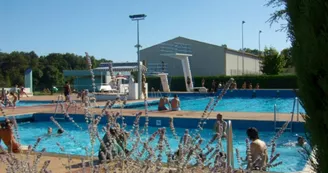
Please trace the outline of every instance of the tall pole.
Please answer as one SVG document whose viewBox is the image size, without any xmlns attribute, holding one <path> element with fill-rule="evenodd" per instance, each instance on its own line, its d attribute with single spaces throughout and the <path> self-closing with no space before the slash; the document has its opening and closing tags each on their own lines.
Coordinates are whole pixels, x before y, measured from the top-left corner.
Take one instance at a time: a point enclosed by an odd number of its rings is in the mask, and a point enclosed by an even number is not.
<svg viewBox="0 0 328 173">
<path fill-rule="evenodd" d="M 243 30 L 243 26 L 245 22 L 246 21 L 242 21 L 242 74 L 244 75 L 245 72 L 244 67 L 244 51 L 245 53 L 244 48 L 244 37 Z"/>
<path fill-rule="evenodd" d="M 141 47 L 139 43 L 139 20 L 137 20 L 137 48 L 138 60 L 137 58 L 138 66 L 138 99 L 140 100 L 142 95 L 141 90 L 141 78 L 142 72 L 141 74 L 140 58 L 140 47 Z"/>
<path fill-rule="evenodd" d="M 142 84 L 141 86 L 142 81 L 142 77 L 141 74 L 142 76 L 140 61 L 140 47 L 141 47 L 139 39 L 139 20 L 144 20 L 146 16 L 145 14 L 137 14 L 135 15 L 131 15 L 129 16 L 132 21 L 137 21 L 137 46 L 136 44 L 137 50 L 137 57 L 138 73 L 138 99 L 140 100 L 142 96 L 142 88 L 141 90 Z"/>
<path fill-rule="evenodd" d="M 259 50 L 258 48 L 259 52 L 259 57 L 261 54 L 261 39 L 260 41 L 261 37 L 260 37 L 262 32 L 263 31 L 259 30 Z"/>
<path fill-rule="evenodd" d="M 259 30 L 259 51 L 258 49 L 259 55 L 258 55 L 260 58 L 261 54 L 261 37 L 260 37 L 262 32 L 263 31 Z M 259 68 L 259 72 L 260 74 L 260 69 L 262 68 Z"/>
</svg>

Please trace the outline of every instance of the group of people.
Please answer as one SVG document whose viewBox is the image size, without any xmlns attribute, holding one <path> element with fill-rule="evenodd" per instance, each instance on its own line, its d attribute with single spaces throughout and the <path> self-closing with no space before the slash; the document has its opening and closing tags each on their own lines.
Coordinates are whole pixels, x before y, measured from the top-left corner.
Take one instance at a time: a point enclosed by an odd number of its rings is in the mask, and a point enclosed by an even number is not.
<svg viewBox="0 0 328 173">
<path fill-rule="evenodd" d="M 247 89 L 247 85 L 245 81 L 242 86 L 242 89 Z M 253 87 L 252 83 L 249 83 L 248 88 L 249 89 L 253 89 Z M 259 83 L 257 83 L 255 89 L 260 89 L 260 87 Z"/>
<path fill-rule="evenodd" d="M 167 96 L 165 94 L 165 96 L 160 98 L 158 107 L 158 111 L 163 111 L 168 110 L 175 111 L 179 111 L 181 110 L 180 105 L 180 101 L 177 94 L 175 94 L 173 100 L 172 98 L 171 103 L 169 100 Z M 166 106 L 167 104 L 168 106 L 168 107 Z"/>
<path fill-rule="evenodd" d="M 247 129 L 246 133 L 251 142 L 250 145 L 250 154 L 251 158 L 261 158 L 256 162 L 252 164 L 252 169 L 256 170 L 260 170 L 264 171 L 263 168 L 265 168 L 269 160 L 268 155 L 268 149 L 266 143 L 262 140 L 260 139 L 258 130 L 254 127 L 251 127 Z M 228 137 L 227 136 L 227 122 L 223 120 L 223 116 L 219 113 L 217 116 L 216 122 L 214 128 L 217 133 L 220 133 L 220 129 L 218 127 L 219 124 L 222 124 L 222 138 Z M 306 144 L 305 138 L 301 136 L 297 136 L 297 141 L 295 142 L 290 142 L 282 144 L 278 144 L 278 146 L 286 146 L 291 147 L 295 146 L 304 147 Z M 247 163 L 248 159 L 249 158 L 247 158 L 243 160 Z"/>
<path fill-rule="evenodd" d="M 20 96 L 25 95 L 27 97 L 29 97 L 25 91 L 25 87 L 23 86 L 22 86 L 18 88 L 18 85 L 16 85 L 8 91 L 5 91 L 3 90 L 0 96 L 0 105 L 3 105 L 5 107 L 12 107 L 16 108 L 16 103 L 20 97 Z"/>
<path fill-rule="evenodd" d="M 225 83 L 217 82 L 214 80 L 212 80 L 211 89 L 208 91 L 214 93 L 219 89 L 222 89 L 225 85 Z M 247 88 L 247 84 L 248 83 L 244 82 L 241 89 L 254 89 L 252 83 L 249 83 Z M 238 84 L 234 81 L 231 85 L 229 89 L 238 89 L 237 85 Z M 202 83 L 202 87 L 205 87 L 205 79 L 203 78 L 201 82 Z M 259 83 L 256 83 L 255 89 L 260 89 L 260 87 Z"/>
</svg>

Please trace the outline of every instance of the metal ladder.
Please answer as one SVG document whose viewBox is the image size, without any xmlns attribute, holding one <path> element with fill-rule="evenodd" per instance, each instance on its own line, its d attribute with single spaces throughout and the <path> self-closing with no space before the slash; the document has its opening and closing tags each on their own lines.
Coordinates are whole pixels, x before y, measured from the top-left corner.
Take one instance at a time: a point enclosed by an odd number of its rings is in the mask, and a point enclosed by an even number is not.
<svg viewBox="0 0 328 173">
<path fill-rule="evenodd" d="M 58 116 L 57 112 L 58 114 L 58 107 L 61 101 L 62 104 L 64 101 L 64 96 L 60 95 L 59 95 L 57 99 L 55 111 L 53 118 L 54 116 L 54 119 L 59 120 L 64 120 L 65 118 L 64 114 L 63 116 Z"/>
<path fill-rule="evenodd" d="M 233 146 L 233 138 L 232 127 L 232 123 L 230 119 L 227 124 L 227 141 L 226 139 L 227 143 L 227 164 L 230 165 L 233 169 L 234 167 L 234 163 Z"/>
<path fill-rule="evenodd" d="M 299 122 L 299 101 L 297 97 L 295 97 L 293 104 L 293 106 L 291 114 L 292 114 L 290 122 L 288 126 L 290 126 L 285 129 L 288 130 L 291 132 L 292 132 L 292 128 L 294 117 L 295 112 L 295 108 L 296 108 L 297 122 Z M 282 127 L 277 127 L 277 106 L 275 103 L 274 108 L 274 130 L 280 130 L 281 128 Z"/>
</svg>

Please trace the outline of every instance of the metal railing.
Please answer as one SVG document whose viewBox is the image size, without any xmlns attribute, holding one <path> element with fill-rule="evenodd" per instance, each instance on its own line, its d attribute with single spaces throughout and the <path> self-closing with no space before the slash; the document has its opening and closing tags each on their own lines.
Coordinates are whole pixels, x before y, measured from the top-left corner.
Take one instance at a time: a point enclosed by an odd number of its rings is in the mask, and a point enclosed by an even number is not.
<svg viewBox="0 0 328 173">
<path fill-rule="evenodd" d="M 230 165 L 233 169 L 234 167 L 234 163 L 233 146 L 233 141 L 232 124 L 230 120 L 229 119 L 227 126 L 227 161 L 228 165 Z"/>
<path fill-rule="evenodd" d="M 299 122 L 299 101 L 297 97 L 295 97 L 293 104 L 293 106 L 291 114 L 292 114 L 291 119 L 289 125 L 291 126 L 288 128 L 286 128 L 286 130 L 290 130 L 292 133 L 292 128 L 294 119 L 295 109 L 296 109 L 297 122 Z M 274 130 L 280 129 L 280 127 L 277 127 L 277 106 L 278 105 L 274 104 Z"/>
<path fill-rule="evenodd" d="M 59 107 L 61 103 L 64 102 L 65 98 L 63 95 L 59 95 L 57 99 L 55 111 L 54 115 L 54 119 L 58 120 L 59 119 L 65 119 L 65 117 L 64 116 L 60 117 L 57 116 L 58 114 L 57 115 L 58 111 L 58 105 Z M 61 111 L 60 113 L 62 113 Z"/>
</svg>

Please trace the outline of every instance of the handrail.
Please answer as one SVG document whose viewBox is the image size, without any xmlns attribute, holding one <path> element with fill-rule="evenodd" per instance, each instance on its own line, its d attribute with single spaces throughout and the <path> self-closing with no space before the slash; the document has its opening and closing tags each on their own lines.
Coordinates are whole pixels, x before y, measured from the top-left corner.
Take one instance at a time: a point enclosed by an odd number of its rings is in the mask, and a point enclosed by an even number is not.
<svg viewBox="0 0 328 173">
<path fill-rule="evenodd" d="M 295 97 L 293 104 L 292 115 L 290 123 L 291 124 L 291 128 L 292 130 L 292 125 L 294 117 L 295 108 L 295 104 L 298 104 L 296 103 L 297 101 L 297 97 Z"/>
<path fill-rule="evenodd" d="M 64 101 L 64 96 L 63 95 L 59 95 L 57 99 L 56 106 L 55 110 L 54 117 L 56 120 L 56 116 L 58 112 L 58 106 L 60 103 L 58 102 L 63 101 Z"/>
<path fill-rule="evenodd" d="M 227 137 L 227 159 L 228 165 L 230 165 L 233 169 L 234 167 L 234 163 L 233 148 L 233 140 L 232 125 L 231 120 L 229 120 L 227 126 L 227 134 L 228 132 Z"/>
<path fill-rule="evenodd" d="M 299 101 L 297 97 L 295 98 L 296 104 L 296 110 L 297 118 L 297 122 L 299 122 Z"/>
<path fill-rule="evenodd" d="M 274 132 L 276 130 L 276 126 L 277 116 L 277 106 L 278 105 L 274 104 Z"/>
</svg>

